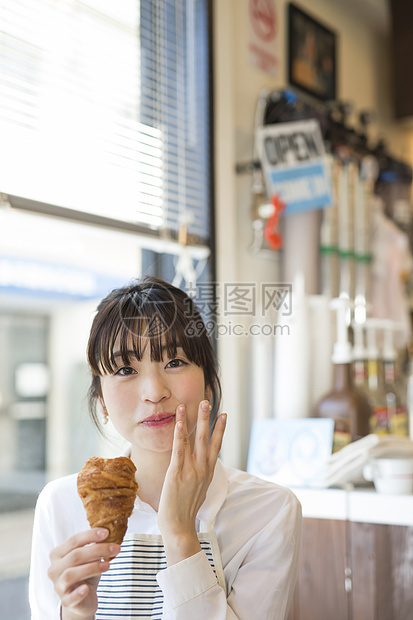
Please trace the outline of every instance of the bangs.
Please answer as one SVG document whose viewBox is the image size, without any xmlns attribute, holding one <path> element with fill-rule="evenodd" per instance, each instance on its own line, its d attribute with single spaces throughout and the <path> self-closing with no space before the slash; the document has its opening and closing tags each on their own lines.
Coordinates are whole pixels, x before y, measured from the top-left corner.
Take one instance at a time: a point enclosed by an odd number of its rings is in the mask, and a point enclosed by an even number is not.
<svg viewBox="0 0 413 620">
<path fill-rule="evenodd" d="M 129 291 L 114 303 L 109 302 L 103 311 L 99 307 L 90 336 L 88 348 L 88 360 L 93 373 L 98 376 L 115 372 L 119 366 L 119 359 L 125 365 L 130 365 L 132 356 L 140 361 L 148 344 L 150 346 L 150 361 L 161 362 L 166 354 L 169 359 L 175 357 L 178 347 L 182 348 L 188 360 L 204 368 L 207 362 L 204 349 L 201 345 L 199 338 L 193 337 L 189 328 L 193 324 L 194 316 L 187 317 L 181 312 L 177 312 L 176 302 L 170 301 L 150 299 L 139 291 Z M 196 319 L 197 326 L 202 319 L 199 314 Z"/>
</svg>

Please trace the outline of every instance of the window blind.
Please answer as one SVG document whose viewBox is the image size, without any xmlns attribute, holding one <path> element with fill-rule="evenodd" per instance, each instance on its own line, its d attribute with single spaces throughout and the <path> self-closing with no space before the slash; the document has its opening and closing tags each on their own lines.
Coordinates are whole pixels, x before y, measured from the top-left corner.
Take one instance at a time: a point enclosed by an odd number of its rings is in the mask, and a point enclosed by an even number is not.
<svg viewBox="0 0 413 620">
<path fill-rule="evenodd" d="M 209 238 L 209 128 L 207 0 L 78 0 L 0 0 L 0 192 L 74 211 L 140 225 L 151 229 L 177 231 L 183 218 L 193 219 L 188 231 L 204 240 Z"/>
<path fill-rule="evenodd" d="M 150 0 L 141 2 L 141 77 L 142 81 L 141 112 L 142 123 L 161 128 L 165 153 L 164 184 L 166 199 L 166 221 L 169 228 L 176 229 L 181 217 L 185 217 L 185 211 L 193 217 L 189 230 L 203 238 L 209 236 L 209 152 L 208 148 L 209 136 L 207 3 L 203 0 Z"/>
</svg>

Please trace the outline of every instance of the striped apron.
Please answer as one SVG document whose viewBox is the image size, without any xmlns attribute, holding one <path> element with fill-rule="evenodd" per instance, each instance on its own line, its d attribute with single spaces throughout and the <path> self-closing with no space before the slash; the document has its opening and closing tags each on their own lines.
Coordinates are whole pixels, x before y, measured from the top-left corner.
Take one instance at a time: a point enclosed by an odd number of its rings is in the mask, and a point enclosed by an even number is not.
<svg viewBox="0 0 413 620">
<path fill-rule="evenodd" d="M 111 561 L 109 571 L 102 574 L 97 591 L 99 603 L 95 618 L 99 620 L 120 620 L 124 618 L 137 618 L 155 620 L 161 620 L 163 612 L 163 594 L 156 579 L 157 572 L 166 568 L 166 558 L 161 535 L 135 534 L 127 534 L 121 546 L 121 550 L 117 557 Z M 219 549 L 216 535 L 212 528 L 201 525 L 201 531 L 198 535 L 200 544 L 208 559 L 214 571 L 220 586 L 225 590 L 225 582 Z"/>
</svg>

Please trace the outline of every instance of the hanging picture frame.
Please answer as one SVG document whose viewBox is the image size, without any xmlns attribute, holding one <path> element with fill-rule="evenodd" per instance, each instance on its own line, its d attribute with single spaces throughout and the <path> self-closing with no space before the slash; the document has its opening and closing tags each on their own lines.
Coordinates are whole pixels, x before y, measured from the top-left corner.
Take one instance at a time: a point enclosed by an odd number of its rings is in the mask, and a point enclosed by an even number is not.
<svg viewBox="0 0 413 620">
<path fill-rule="evenodd" d="M 290 84 L 323 101 L 336 99 L 336 46 L 337 36 L 335 32 L 326 27 L 293 3 L 290 3 L 288 7 L 288 77 Z"/>
</svg>

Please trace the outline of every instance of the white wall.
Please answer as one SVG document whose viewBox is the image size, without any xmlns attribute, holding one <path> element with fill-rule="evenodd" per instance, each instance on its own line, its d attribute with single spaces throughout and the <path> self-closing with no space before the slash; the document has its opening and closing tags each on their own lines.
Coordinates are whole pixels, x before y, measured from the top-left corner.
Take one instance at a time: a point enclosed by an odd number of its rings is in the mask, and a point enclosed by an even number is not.
<svg viewBox="0 0 413 620">
<path fill-rule="evenodd" d="M 287 0 L 276 0 L 279 19 L 279 53 L 280 63 L 278 75 L 272 77 L 251 66 L 248 60 L 248 0 L 214 0 L 214 63 L 216 214 L 217 236 L 217 278 L 219 282 L 262 282 L 277 281 L 281 275 L 277 261 L 254 257 L 248 251 L 252 238 L 250 211 L 250 177 L 235 175 L 235 163 L 251 160 L 252 155 L 254 114 L 258 96 L 262 88 L 274 89 L 287 87 L 286 66 L 287 38 L 286 34 Z M 384 137 L 395 157 L 408 159 L 413 151 L 411 137 L 407 129 L 393 120 L 388 27 L 383 21 L 383 2 L 367 0 L 357 2 L 342 0 L 301 0 L 298 5 L 338 33 L 338 98 L 353 102 L 357 112 L 363 109 L 375 110 L 377 121 L 371 128 L 371 138 Z M 254 404 L 251 400 L 251 338 L 239 337 L 227 337 L 218 339 L 224 397 L 223 405 L 230 415 L 222 456 L 228 464 L 245 467 L 246 463 L 251 413 Z M 369 19 L 375 4 L 380 11 L 379 19 Z"/>
</svg>

